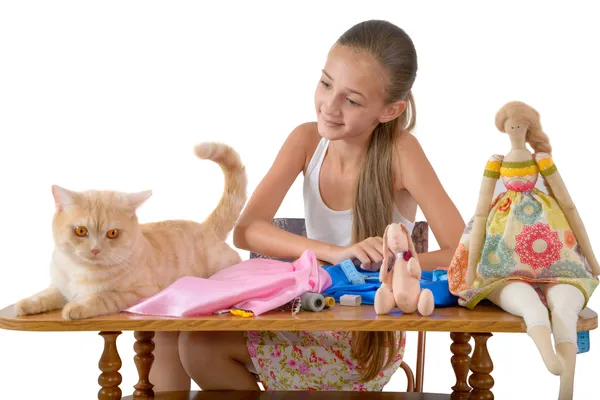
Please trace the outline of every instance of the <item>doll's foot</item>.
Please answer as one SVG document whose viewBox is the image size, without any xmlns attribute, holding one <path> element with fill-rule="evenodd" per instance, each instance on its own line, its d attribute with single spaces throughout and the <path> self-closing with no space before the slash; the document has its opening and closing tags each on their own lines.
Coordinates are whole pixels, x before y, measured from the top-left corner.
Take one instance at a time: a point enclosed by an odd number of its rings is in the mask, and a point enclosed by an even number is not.
<svg viewBox="0 0 600 400">
<path fill-rule="evenodd" d="M 423 289 L 419 296 L 418 303 L 417 307 L 419 312 L 422 316 L 427 316 L 431 315 L 434 309 L 434 304 L 435 306 L 433 294 L 430 289 Z"/>
<path fill-rule="evenodd" d="M 391 290 L 384 284 L 376 291 L 374 301 L 374 307 L 376 314 L 380 315 L 390 313 L 395 306 L 395 299 Z"/>
<path fill-rule="evenodd" d="M 577 346 L 572 343 L 560 343 L 556 345 L 557 355 L 561 363 L 563 370 L 560 379 L 559 400 L 571 400 L 573 397 L 574 377 L 577 351 Z"/>
<path fill-rule="evenodd" d="M 559 376 L 563 371 L 563 366 L 558 356 L 554 353 L 554 349 L 551 340 L 551 331 L 549 327 L 541 325 L 542 326 L 535 326 L 528 331 L 528 334 L 532 339 L 536 345 L 545 364 L 550 373 Z"/>
</svg>

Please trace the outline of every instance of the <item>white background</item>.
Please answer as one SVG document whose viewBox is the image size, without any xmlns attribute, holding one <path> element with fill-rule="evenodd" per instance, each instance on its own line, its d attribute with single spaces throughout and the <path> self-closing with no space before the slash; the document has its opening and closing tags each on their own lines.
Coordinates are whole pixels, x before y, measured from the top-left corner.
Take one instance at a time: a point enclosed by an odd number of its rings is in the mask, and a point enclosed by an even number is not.
<svg viewBox="0 0 600 400">
<path fill-rule="evenodd" d="M 494 127 L 494 114 L 508 100 L 524 100 L 539 110 L 554 149 L 553 155 L 587 227 L 592 242 L 600 254 L 600 229 L 597 222 L 596 181 L 600 79 L 598 11 L 576 1 L 551 6 L 544 2 L 438 2 L 392 1 L 384 3 L 373 0 L 356 4 L 345 2 L 220 2 L 209 5 L 203 2 L 109 1 L 3 2 L 0 6 L 0 101 L 1 251 L 0 306 L 6 306 L 45 287 L 49 282 L 48 263 L 51 252 L 52 183 L 72 189 L 153 190 L 154 194 L 139 213 L 142 222 L 176 218 L 201 220 L 214 208 L 221 195 L 223 179 L 218 166 L 195 159 L 191 146 L 205 140 L 220 140 L 236 147 L 247 165 L 250 194 L 266 172 L 289 131 L 302 122 L 314 120 L 313 95 L 328 49 L 342 32 L 358 21 L 373 18 L 388 19 L 405 29 L 416 43 L 420 66 L 414 90 L 418 119 L 416 133 L 440 178 L 466 221 L 475 209 L 483 165 L 491 154 L 507 152 L 509 140 Z M 32 398 L 42 392 L 68 399 L 96 398 L 102 340 L 96 333 L 32 333 L 0 330 L 0 385 L 3 399 Z M 494 361 L 495 398 L 556 398 L 559 379 L 548 372 L 529 337 L 523 334 L 495 334 L 488 343 Z M 455 381 L 450 363 L 449 334 L 428 333 L 425 386 L 426 392 L 448 392 Z M 592 352 L 578 356 L 574 398 L 585 399 L 595 397 L 600 333 L 591 332 Z M 137 379 L 133 361 L 132 334 L 126 331 L 119 338 L 124 394 L 131 394 Z M 278 211 L 278 216 L 302 217 L 301 176 Z M 415 368 L 416 334 L 410 333 L 405 359 Z M 405 390 L 405 378 L 400 370 L 385 390 Z M 598 294 L 589 304 L 600 311 Z"/>
</svg>

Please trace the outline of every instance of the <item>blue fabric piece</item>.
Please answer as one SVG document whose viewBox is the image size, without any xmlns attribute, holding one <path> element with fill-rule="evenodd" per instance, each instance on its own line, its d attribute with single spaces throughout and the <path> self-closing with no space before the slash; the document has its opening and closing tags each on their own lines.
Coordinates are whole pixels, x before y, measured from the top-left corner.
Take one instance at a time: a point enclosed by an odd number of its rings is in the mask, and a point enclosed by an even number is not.
<svg viewBox="0 0 600 400">
<path fill-rule="evenodd" d="M 346 294 L 355 295 L 360 295 L 362 299 L 362 304 L 373 305 L 376 291 L 381 285 L 379 278 L 379 272 L 366 271 L 356 266 L 357 271 L 365 276 L 367 282 L 363 284 L 352 284 L 349 280 L 339 264 L 331 266 L 322 267 L 328 272 L 332 279 L 332 284 L 323 294 L 327 296 L 332 296 L 338 303 L 341 296 Z M 422 289 L 426 288 L 432 291 L 434 298 L 435 307 L 446 307 L 458 305 L 458 298 L 449 292 L 447 270 L 436 270 L 434 271 L 422 271 L 420 282 Z"/>
</svg>

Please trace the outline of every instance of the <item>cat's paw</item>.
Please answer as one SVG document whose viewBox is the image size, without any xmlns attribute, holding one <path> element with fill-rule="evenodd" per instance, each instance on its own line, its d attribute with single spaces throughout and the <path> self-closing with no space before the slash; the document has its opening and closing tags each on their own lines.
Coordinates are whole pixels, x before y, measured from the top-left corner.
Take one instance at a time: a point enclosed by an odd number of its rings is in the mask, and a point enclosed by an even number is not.
<svg viewBox="0 0 600 400">
<path fill-rule="evenodd" d="M 66 304 L 62 310 L 61 315 L 64 320 L 75 320 L 88 318 L 94 315 L 93 311 L 90 307 L 83 303 L 79 302 L 72 302 Z"/>
<path fill-rule="evenodd" d="M 36 314 L 42 313 L 44 311 L 44 307 L 42 303 L 39 298 L 35 297 L 31 297 L 29 298 L 23 299 L 14 304 L 14 309 L 16 316 L 20 316 Z"/>
</svg>

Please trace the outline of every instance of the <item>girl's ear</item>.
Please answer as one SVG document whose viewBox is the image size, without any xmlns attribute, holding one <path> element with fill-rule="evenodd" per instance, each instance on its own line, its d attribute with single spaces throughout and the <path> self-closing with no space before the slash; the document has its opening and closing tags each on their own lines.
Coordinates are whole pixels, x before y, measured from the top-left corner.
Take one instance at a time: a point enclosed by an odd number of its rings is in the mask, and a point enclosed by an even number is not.
<svg viewBox="0 0 600 400">
<path fill-rule="evenodd" d="M 382 113 L 379 118 L 379 123 L 385 123 L 390 121 L 398 117 L 406 110 L 407 104 L 406 100 L 399 100 L 395 102 L 387 105 L 386 105 Z"/>
</svg>

